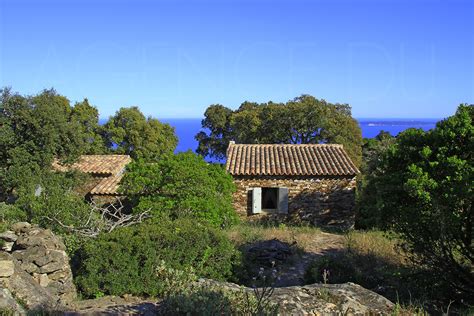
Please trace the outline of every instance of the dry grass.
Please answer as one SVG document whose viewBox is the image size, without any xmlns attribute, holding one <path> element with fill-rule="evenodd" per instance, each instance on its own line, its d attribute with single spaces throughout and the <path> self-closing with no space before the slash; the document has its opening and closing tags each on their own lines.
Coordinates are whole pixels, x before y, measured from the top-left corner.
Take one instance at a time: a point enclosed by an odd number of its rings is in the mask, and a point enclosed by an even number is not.
<svg viewBox="0 0 474 316">
<path fill-rule="evenodd" d="M 275 239 L 292 244 L 296 242 L 299 248 L 307 252 L 319 253 L 322 248 L 346 250 L 358 255 L 377 258 L 395 266 L 404 266 L 409 264 L 406 256 L 397 246 L 397 240 L 395 236 L 379 231 L 354 231 L 344 234 L 332 234 L 321 231 L 319 228 L 307 226 L 289 226 L 282 224 L 275 226 L 268 226 L 250 222 L 244 222 L 227 230 L 228 236 L 234 243 L 237 246 L 261 240 Z"/>
<path fill-rule="evenodd" d="M 278 239 L 279 240 L 290 244 L 297 243 L 298 247 L 305 251 L 309 251 L 313 245 L 315 238 L 318 237 L 324 233 L 318 228 L 306 226 L 287 226 L 283 224 L 276 226 L 267 226 L 251 223 L 243 223 L 227 230 L 227 233 L 230 239 L 238 246 L 248 243 L 251 243 L 260 240 Z"/>
<path fill-rule="evenodd" d="M 385 233 L 380 231 L 352 231 L 345 235 L 345 243 L 348 250 L 363 256 L 367 256 L 376 257 L 386 262 L 396 266 L 404 266 L 409 265 L 407 257 L 397 246 L 398 239 L 392 234 Z"/>
</svg>

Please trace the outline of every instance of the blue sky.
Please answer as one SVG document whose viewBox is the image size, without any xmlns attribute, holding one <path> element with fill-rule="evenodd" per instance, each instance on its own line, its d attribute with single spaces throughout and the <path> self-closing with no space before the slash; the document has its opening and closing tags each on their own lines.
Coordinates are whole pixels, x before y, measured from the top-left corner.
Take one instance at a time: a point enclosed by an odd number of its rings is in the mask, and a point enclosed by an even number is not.
<svg viewBox="0 0 474 316">
<path fill-rule="evenodd" d="M 214 1 L 44 1 L 0 0 L 0 86 L 9 86 L 23 94 L 32 94 L 51 87 L 76 102 L 86 97 L 100 109 L 102 118 L 112 114 L 120 107 L 137 105 L 147 114 L 160 118 L 187 117 L 201 117 L 208 104 L 219 103 L 235 109 L 244 101 L 286 101 L 304 93 L 335 102 L 352 104 L 354 117 L 438 118 L 451 115 L 460 102 L 474 103 L 474 1 L 399 0 L 345 1 L 340 0 L 322 1 L 267 1 L 263 0 L 247 1 L 228 0 Z"/>
</svg>

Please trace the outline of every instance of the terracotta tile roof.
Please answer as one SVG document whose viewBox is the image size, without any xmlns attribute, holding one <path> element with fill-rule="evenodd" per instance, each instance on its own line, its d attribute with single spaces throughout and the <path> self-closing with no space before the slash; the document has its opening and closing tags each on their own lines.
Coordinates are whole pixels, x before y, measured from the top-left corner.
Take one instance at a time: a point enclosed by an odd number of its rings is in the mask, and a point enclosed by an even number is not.
<svg viewBox="0 0 474 316">
<path fill-rule="evenodd" d="M 85 173 L 96 175 L 115 175 L 122 171 L 127 164 L 132 161 L 129 155 L 81 155 L 77 162 L 76 162 L 71 165 L 61 165 L 57 160 L 53 162 L 53 168 L 59 171 L 66 171 L 72 169 L 78 170 Z"/>
<path fill-rule="evenodd" d="M 122 179 L 122 175 L 117 175 L 119 176 L 110 176 L 105 178 L 96 185 L 90 192 L 90 194 L 95 195 L 117 195 L 118 193 L 118 189 L 120 180 Z"/>
<path fill-rule="evenodd" d="M 73 169 L 96 176 L 103 178 L 97 185 L 90 190 L 90 194 L 97 195 L 118 195 L 117 189 L 126 165 L 132 161 L 129 155 L 81 155 L 78 161 L 70 165 L 62 165 L 56 159 L 53 163 L 53 169 L 64 172 Z"/>
<path fill-rule="evenodd" d="M 226 169 L 231 175 L 250 176 L 353 176 L 360 172 L 348 156 L 342 145 L 334 144 L 235 144 L 231 142 L 227 150 L 227 156 Z"/>
</svg>

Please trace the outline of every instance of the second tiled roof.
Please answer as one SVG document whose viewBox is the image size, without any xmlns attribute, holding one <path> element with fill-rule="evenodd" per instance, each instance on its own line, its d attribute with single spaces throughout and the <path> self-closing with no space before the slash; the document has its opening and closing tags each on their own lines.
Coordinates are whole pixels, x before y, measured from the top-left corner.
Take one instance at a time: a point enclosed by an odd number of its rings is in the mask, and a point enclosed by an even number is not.
<svg viewBox="0 0 474 316">
<path fill-rule="evenodd" d="M 59 171 L 76 170 L 93 175 L 98 177 L 103 178 L 95 187 L 90 190 L 90 193 L 94 195 L 119 195 L 118 189 L 120 180 L 121 180 L 126 165 L 132 161 L 130 155 L 82 155 L 76 162 L 70 165 L 61 165 L 57 159 L 53 163 L 53 169 Z"/>
<path fill-rule="evenodd" d="M 60 164 L 56 160 L 53 164 L 54 168 L 59 171 L 64 171 L 72 169 L 91 174 L 96 175 L 102 175 L 104 176 L 115 175 L 121 172 L 128 163 L 132 161 L 129 155 L 110 155 L 83 155 L 79 157 L 78 161 L 69 166 L 65 166 Z"/>
</svg>

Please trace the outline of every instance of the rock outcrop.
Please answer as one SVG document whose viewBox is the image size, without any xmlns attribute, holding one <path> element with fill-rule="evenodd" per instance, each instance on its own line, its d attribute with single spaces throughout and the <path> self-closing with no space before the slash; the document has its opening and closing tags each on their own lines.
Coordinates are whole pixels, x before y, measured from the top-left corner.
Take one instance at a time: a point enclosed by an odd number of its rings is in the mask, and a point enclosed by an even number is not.
<svg viewBox="0 0 474 316">
<path fill-rule="evenodd" d="M 346 283 L 342 284 L 314 284 L 302 286 L 293 286 L 289 287 L 275 288 L 270 300 L 273 303 L 279 305 L 280 314 L 285 315 L 386 315 L 391 313 L 394 307 L 393 303 L 384 297 L 360 286 L 353 283 Z M 243 291 L 254 292 L 252 288 L 242 287 L 236 284 L 202 279 L 198 282 L 203 286 L 219 287 L 225 290 L 236 291 Z"/>
<path fill-rule="evenodd" d="M 50 230 L 26 223 L 17 223 L 12 226 L 12 230 L 0 234 L 0 239 L 4 241 L 3 251 L 0 252 L 0 285 L 9 291 L 29 309 L 53 308 L 55 309 L 75 299 L 77 294 L 73 281 L 72 272 L 69 263 L 69 259 L 65 251 L 65 246 L 60 237 L 54 235 Z"/>
</svg>

